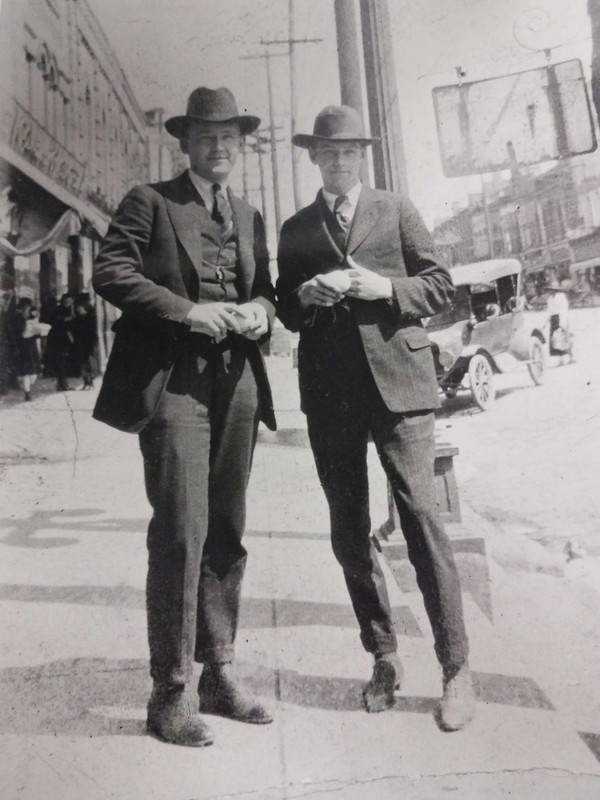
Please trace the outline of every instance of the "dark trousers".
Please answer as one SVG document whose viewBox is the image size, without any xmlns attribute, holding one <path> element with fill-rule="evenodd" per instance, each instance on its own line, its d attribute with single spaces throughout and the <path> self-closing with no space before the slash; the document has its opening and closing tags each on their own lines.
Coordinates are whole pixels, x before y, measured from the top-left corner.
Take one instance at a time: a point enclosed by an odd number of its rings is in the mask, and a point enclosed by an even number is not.
<svg viewBox="0 0 600 800">
<path fill-rule="evenodd" d="M 374 382 L 357 332 L 347 325 L 342 325 L 325 343 L 328 355 L 324 357 L 320 389 L 315 392 L 314 401 L 305 403 L 309 435 L 319 476 L 329 505 L 333 551 L 343 569 L 350 596 L 360 627 L 362 644 L 369 653 L 386 653 L 397 649 L 385 581 L 370 536 L 371 528 L 367 466 L 367 442 L 371 435 L 386 474 L 392 486 L 410 561 L 414 568 L 434 636 L 436 656 L 444 668 L 459 668 L 468 657 L 468 642 L 465 630 L 459 580 L 451 546 L 437 511 L 434 477 L 434 413 L 430 411 L 401 414 L 390 412 L 383 402 Z"/>
<path fill-rule="evenodd" d="M 247 341 L 235 339 L 232 346 L 206 344 L 206 337 L 190 335 L 190 342 L 178 360 L 154 418 L 139 435 L 144 460 L 146 492 L 154 513 L 148 531 L 147 608 L 151 674 L 154 680 L 180 684 L 189 681 L 194 660 L 212 664 L 232 661 L 239 615 L 240 593 L 247 555 L 241 541 L 245 525 L 246 491 L 258 427 L 259 405 L 257 385 L 247 355 Z"/>
</svg>

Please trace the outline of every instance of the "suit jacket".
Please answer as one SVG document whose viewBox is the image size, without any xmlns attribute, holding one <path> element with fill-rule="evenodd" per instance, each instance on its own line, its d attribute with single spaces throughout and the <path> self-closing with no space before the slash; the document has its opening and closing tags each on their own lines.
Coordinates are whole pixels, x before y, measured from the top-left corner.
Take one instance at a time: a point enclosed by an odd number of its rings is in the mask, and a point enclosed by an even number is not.
<svg viewBox="0 0 600 800">
<path fill-rule="evenodd" d="M 414 205 L 407 199 L 392 193 L 363 187 L 361 191 L 344 253 L 337 247 L 327 227 L 322 199 L 318 196 L 315 202 L 286 221 L 282 229 L 278 254 L 279 276 L 277 283 L 278 315 L 288 329 L 300 332 L 298 359 L 300 388 L 303 410 L 314 403 L 330 378 L 326 370 L 320 368 L 319 355 L 327 345 L 327 326 L 332 323 L 330 309 L 313 307 L 303 311 L 299 303 L 297 290 L 300 284 L 316 275 L 347 266 L 346 255 L 350 254 L 358 263 L 392 280 L 393 299 L 370 301 L 346 298 L 357 324 L 366 357 L 381 397 L 391 411 L 398 413 L 435 408 L 440 404 L 430 342 L 420 320 L 441 311 L 454 292 L 449 272 L 435 259 L 431 237 Z"/>
<path fill-rule="evenodd" d="M 94 265 L 93 285 L 97 293 L 124 312 L 113 327 L 116 333 L 94 414 L 95 418 L 121 430 L 138 433 L 153 416 L 166 386 L 178 353 L 192 334 L 184 321 L 198 297 L 200 268 L 202 261 L 202 244 L 198 221 L 199 207 L 202 203 L 186 172 L 171 181 L 136 187 L 126 195 L 109 227 Z M 251 300 L 264 306 L 272 324 L 275 312 L 275 297 L 269 274 L 269 262 L 263 222 L 258 210 L 230 193 L 230 200 L 238 235 L 238 274 L 236 285 L 240 303 Z M 262 419 L 269 428 L 275 428 L 272 398 L 264 363 L 258 342 L 251 345 L 251 357 L 261 395 Z"/>
</svg>

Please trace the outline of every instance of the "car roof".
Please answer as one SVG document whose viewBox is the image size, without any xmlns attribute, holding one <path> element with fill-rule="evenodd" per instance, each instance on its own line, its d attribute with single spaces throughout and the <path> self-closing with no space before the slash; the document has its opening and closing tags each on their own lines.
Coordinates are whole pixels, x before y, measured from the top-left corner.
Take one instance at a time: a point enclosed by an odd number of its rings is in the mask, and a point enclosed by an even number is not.
<svg viewBox="0 0 600 800">
<path fill-rule="evenodd" d="M 468 264 L 457 265 L 450 268 L 452 279 L 455 286 L 489 282 L 508 275 L 519 274 L 522 270 L 520 261 L 516 259 L 492 259 Z"/>
</svg>

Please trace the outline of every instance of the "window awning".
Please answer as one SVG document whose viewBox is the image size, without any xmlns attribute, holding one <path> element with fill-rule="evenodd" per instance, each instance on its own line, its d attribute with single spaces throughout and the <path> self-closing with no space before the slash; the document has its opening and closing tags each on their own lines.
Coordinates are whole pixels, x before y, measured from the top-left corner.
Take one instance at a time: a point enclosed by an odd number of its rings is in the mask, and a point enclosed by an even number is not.
<svg viewBox="0 0 600 800">
<path fill-rule="evenodd" d="M 78 213 L 82 220 L 86 220 L 97 230 L 99 234 L 104 235 L 108 227 L 109 219 L 91 204 L 77 197 L 50 178 L 40 170 L 17 153 L 4 142 L 0 141 L 0 157 L 9 163 L 56 198 L 66 206 Z"/>
<path fill-rule="evenodd" d="M 21 248 L 17 247 L 12 244 L 5 237 L 0 237 L 0 251 L 10 256 L 30 256 L 44 251 L 51 248 L 57 243 L 64 238 L 65 234 L 75 222 L 79 228 L 82 222 L 78 214 L 69 208 L 63 214 L 58 221 L 47 234 L 35 241 Z"/>
<path fill-rule="evenodd" d="M 600 266 L 600 256 L 596 257 L 577 262 L 572 263 L 569 268 L 570 272 L 573 273 L 586 270 L 589 268 L 594 268 Z"/>
</svg>

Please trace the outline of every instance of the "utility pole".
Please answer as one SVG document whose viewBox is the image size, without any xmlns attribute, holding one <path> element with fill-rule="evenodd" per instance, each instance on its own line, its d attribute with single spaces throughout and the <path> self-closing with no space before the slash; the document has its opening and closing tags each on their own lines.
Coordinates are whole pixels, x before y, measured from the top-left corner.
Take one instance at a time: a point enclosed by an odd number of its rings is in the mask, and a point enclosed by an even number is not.
<svg viewBox="0 0 600 800">
<path fill-rule="evenodd" d="M 364 120 L 364 112 L 361 79 L 361 55 L 359 46 L 358 31 L 355 8 L 355 0 L 335 0 L 335 12 L 341 103 L 355 109 Z"/>
<path fill-rule="evenodd" d="M 386 0 L 360 0 L 363 40 L 363 46 L 370 125 L 372 135 L 382 140 L 373 146 L 373 162 L 376 187 L 406 194 L 408 189 L 406 166 L 397 89 L 396 76 L 393 54 L 393 42 L 388 4 Z"/>
<path fill-rule="evenodd" d="M 241 149 L 242 159 L 242 168 L 243 190 L 243 199 L 248 203 L 248 188 L 247 155 L 247 148 L 252 146 L 243 141 Z"/>
<path fill-rule="evenodd" d="M 274 104 L 271 63 L 271 58 L 269 54 L 265 54 L 267 73 L 268 94 L 270 113 L 270 123 L 269 127 L 270 133 L 270 143 L 273 184 L 276 236 L 279 237 L 282 222 L 281 217 L 281 210 L 277 150 L 277 142 L 274 115 Z"/>
<path fill-rule="evenodd" d="M 591 74 L 591 83 L 592 95 L 596 113 L 596 119 L 600 121 L 600 0 L 588 0 L 588 13 L 591 25 L 592 51 Z"/>
<path fill-rule="evenodd" d="M 275 213 L 275 220 L 276 234 L 278 237 L 281 227 L 281 211 L 277 148 L 276 129 L 274 115 L 274 102 L 271 65 L 270 62 L 272 57 L 285 54 L 272 54 L 265 52 L 264 54 L 242 57 L 243 60 L 265 59 L 266 63 L 269 113 L 270 121 L 269 127 L 271 146 L 271 160 L 273 180 L 273 189 Z"/>
<path fill-rule="evenodd" d="M 267 129 L 260 129 L 253 134 L 256 141 L 252 148 L 258 157 L 260 180 L 260 186 L 262 213 L 263 219 L 265 223 L 265 227 L 268 228 L 267 208 L 266 187 L 265 175 L 264 158 L 266 152 L 263 146 L 269 143 L 269 139 L 263 135 Z"/>
<path fill-rule="evenodd" d="M 341 103 L 355 109 L 364 121 L 364 110 L 361 77 L 361 68 L 362 54 L 359 47 L 358 28 L 355 7 L 355 0 L 335 0 L 335 16 Z M 361 181 L 368 185 L 370 182 L 368 164 L 365 159 L 361 168 Z"/>
<path fill-rule="evenodd" d="M 278 40 L 261 40 L 262 45 L 287 45 L 290 62 L 290 98 L 291 120 L 291 131 L 292 137 L 297 131 L 297 112 L 298 108 L 297 87 L 297 54 L 296 45 L 301 44 L 322 42 L 321 38 L 308 38 L 298 39 L 295 35 L 295 25 L 294 0 L 288 0 L 289 24 L 288 39 Z M 300 191 L 299 162 L 301 151 L 297 148 L 292 148 L 292 174 L 295 209 L 299 210 L 303 205 Z"/>
</svg>

